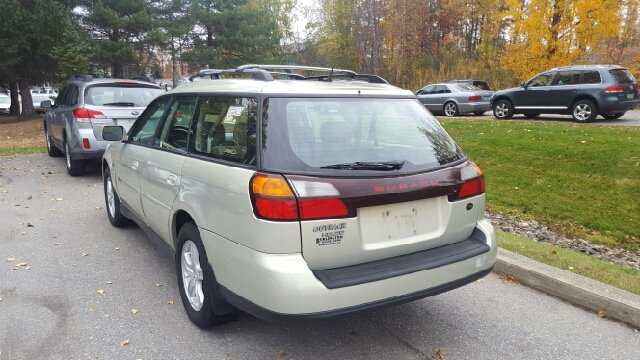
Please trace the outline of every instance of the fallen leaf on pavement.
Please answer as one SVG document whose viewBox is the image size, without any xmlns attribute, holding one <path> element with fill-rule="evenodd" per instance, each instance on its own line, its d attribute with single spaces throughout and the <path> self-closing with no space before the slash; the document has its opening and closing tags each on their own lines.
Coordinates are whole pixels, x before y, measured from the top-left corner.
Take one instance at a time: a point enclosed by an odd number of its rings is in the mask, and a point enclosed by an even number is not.
<svg viewBox="0 0 640 360">
<path fill-rule="evenodd" d="M 435 359 L 442 359 L 446 358 L 443 356 L 445 355 L 443 351 L 441 349 L 437 348 L 436 347 L 433 357 Z"/>
<path fill-rule="evenodd" d="M 6 262 L 7 260 L 7 262 L 11 262 L 15 261 L 15 258 L 7 258 Z"/>
<path fill-rule="evenodd" d="M 136 314 L 140 311 L 137 309 L 133 309 L 130 311 L 134 314 Z"/>
<path fill-rule="evenodd" d="M 511 275 L 503 274 L 498 277 L 502 280 L 503 283 L 508 283 L 513 285 L 517 285 L 520 283 Z"/>
<path fill-rule="evenodd" d="M 173 305 L 174 301 L 173 300 L 169 300 L 168 303 L 169 305 Z"/>
<path fill-rule="evenodd" d="M 118 247 L 116 247 L 115 250 L 120 250 L 120 248 Z"/>
<path fill-rule="evenodd" d="M 477 282 L 482 282 L 482 279 L 478 279 L 478 280 L 475 281 Z"/>
<path fill-rule="evenodd" d="M 94 308 L 92 306 L 90 309 L 89 307 L 89 312 L 94 312 Z"/>
<path fill-rule="evenodd" d="M 97 210 L 101 209 L 102 208 L 98 206 L 94 208 L 96 209 Z"/>
<path fill-rule="evenodd" d="M 278 356 L 283 356 L 287 355 L 285 351 L 284 350 L 280 350 L 278 353 Z"/>
<path fill-rule="evenodd" d="M 638 333 L 638 329 L 633 329 L 633 332 Z M 0 297 L 0 302 L 2 300 Z"/>
<path fill-rule="evenodd" d="M 570 266 L 568 268 L 569 270 L 573 270 L 574 268 Z"/>
<path fill-rule="evenodd" d="M 30 223 L 27 223 L 27 227 L 34 227 L 34 225 Z"/>
<path fill-rule="evenodd" d="M 130 342 L 130 340 L 128 339 L 120 343 L 121 346 L 125 346 L 129 344 Z"/>
<path fill-rule="evenodd" d="M 113 282 L 109 281 L 107 281 L 106 284 L 113 284 Z"/>
<path fill-rule="evenodd" d="M 14 265 L 17 267 L 26 266 L 29 264 L 25 263 L 18 263 Z"/>
<path fill-rule="evenodd" d="M 26 266 L 25 269 L 26 270 L 30 270 L 30 266 Z"/>
<path fill-rule="evenodd" d="M 626 327 L 628 327 L 628 324 L 624 323 L 621 323 L 621 326 Z"/>
<path fill-rule="evenodd" d="M 601 311 L 597 311 L 599 312 L 597 313 L 600 318 L 602 318 L 606 316 L 606 312 L 603 310 L 599 310 Z"/>
<path fill-rule="evenodd" d="M 158 283 L 156 283 L 156 287 L 159 287 L 164 286 L 162 284 Z"/>
<path fill-rule="evenodd" d="M 77 264 L 72 264 L 73 267 L 77 267 Z"/>
<path fill-rule="evenodd" d="M 30 196 L 26 199 L 29 200 L 33 199 L 32 198 L 32 196 Z"/>
<path fill-rule="evenodd" d="M 59 202 L 63 201 L 63 198 L 57 198 L 56 201 Z"/>
<path fill-rule="evenodd" d="M 102 289 L 98 290 L 97 292 L 102 295 L 103 294 L 106 292 Z"/>
<path fill-rule="evenodd" d="M 85 257 L 89 255 L 89 253 L 84 253 L 83 252 L 82 257 Z"/>
</svg>

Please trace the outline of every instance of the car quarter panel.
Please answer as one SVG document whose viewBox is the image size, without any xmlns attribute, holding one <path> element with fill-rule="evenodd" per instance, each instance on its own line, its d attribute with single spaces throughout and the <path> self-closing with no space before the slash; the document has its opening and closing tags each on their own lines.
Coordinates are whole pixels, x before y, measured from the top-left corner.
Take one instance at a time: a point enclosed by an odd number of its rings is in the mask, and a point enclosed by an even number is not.
<svg viewBox="0 0 640 360">
<path fill-rule="evenodd" d="M 249 183 L 256 170 L 223 163 L 205 160 L 201 158 L 191 157 L 186 159 L 183 167 L 179 194 L 174 209 L 182 208 L 184 204 L 200 204 L 193 207 L 194 214 L 191 216 L 199 219 L 198 226 L 233 242 L 261 252 L 270 253 L 301 253 L 300 227 L 299 222 L 277 222 L 262 220 L 255 217 L 252 204 L 249 195 Z M 219 251 L 207 247 L 207 253 Z"/>
</svg>

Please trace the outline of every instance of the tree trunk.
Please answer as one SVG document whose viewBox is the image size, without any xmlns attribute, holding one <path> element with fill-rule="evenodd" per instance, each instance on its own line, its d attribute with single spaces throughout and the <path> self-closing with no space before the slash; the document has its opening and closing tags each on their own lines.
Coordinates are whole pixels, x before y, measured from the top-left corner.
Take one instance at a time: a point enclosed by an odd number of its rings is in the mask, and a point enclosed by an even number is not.
<svg viewBox="0 0 640 360">
<path fill-rule="evenodd" d="M 123 64 L 121 63 L 114 63 L 113 66 L 113 78 L 119 78 L 119 79 L 123 78 Z"/>
<path fill-rule="evenodd" d="M 18 80 L 18 84 L 20 91 L 22 99 L 22 117 L 29 117 L 36 116 L 37 112 L 35 111 L 29 85 L 27 79 L 23 78 Z"/>
<path fill-rule="evenodd" d="M 18 88 L 18 84 L 16 81 L 12 80 L 9 84 L 10 95 L 11 99 L 10 111 L 9 115 L 13 116 L 17 116 L 20 115 L 20 100 Z"/>
</svg>

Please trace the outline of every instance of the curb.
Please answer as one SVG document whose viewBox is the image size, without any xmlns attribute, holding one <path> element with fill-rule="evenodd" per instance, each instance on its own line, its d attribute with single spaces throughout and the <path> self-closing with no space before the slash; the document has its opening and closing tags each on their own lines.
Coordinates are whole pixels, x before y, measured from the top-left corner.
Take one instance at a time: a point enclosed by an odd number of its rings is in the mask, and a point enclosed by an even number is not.
<svg viewBox="0 0 640 360">
<path fill-rule="evenodd" d="M 628 324 L 640 329 L 640 296 L 628 292 L 573 273 L 544 264 L 507 250 L 498 247 L 498 255 L 493 271 L 498 274 L 507 274 L 512 276 L 522 284 L 594 311 L 604 311 L 608 317 Z"/>
</svg>

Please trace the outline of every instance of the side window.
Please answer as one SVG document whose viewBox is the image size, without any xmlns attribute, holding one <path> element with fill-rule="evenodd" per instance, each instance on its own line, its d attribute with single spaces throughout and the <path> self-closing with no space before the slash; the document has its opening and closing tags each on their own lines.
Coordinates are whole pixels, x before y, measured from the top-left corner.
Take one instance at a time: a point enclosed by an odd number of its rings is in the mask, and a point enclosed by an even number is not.
<svg viewBox="0 0 640 360">
<path fill-rule="evenodd" d="M 584 71 L 583 74 L 583 83 L 586 84 L 600 84 L 601 82 L 601 77 L 599 71 Z"/>
<path fill-rule="evenodd" d="M 559 72 L 556 78 L 553 83 L 553 85 L 559 85 L 557 86 L 568 85 L 575 85 L 580 84 L 581 71 L 577 71 L 563 71 Z"/>
<path fill-rule="evenodd" d="M 130 141 L 150 146 L 152 146 L 158 142 L 157 137 L 157 130 L 163 115 L 167 109 L 170 102 L 171 98 L 164 98 L 150 104 L 140 117 L 136 121 L 130 130 L 129 139 Z"/>
<path fill-rule="evenodd" d="M 544 73 L 537 76 L 530 80 L 528 84 L 529 87 L 546 86 L 552 85 L 551 84 L 555 76 L 555 72 L 551 72 L 549 73 Z"/>
<path fill-rule="evenodd" d="M 78 100 L 79 92 L 78 87 L 74 85 L 71 85 L 67 101 L 68 106 L 74 106 L 78 104 Z"/>
<path fill-rule="evenodd" d="M 210 97 L 201 97 L 198 102 L 195 115 L 196 119 L 192 124 L 189 151 L 200 155 L 248 165 L 255 165 L 256 153 L 256 124 L 258 103 L 256 98 Z"/>
<path fill-rule="evenodd" d="M 67 106 L 67 103 L 66 98 L 69 91 L 71 85 L 66 85 L 60 92 L 56 99 L 56 102 L 58 106 L 63 107 Z"/>
<path fill-rule="evenodd" d="M 429 85 L 431 86 L 427 86 L 417 92 L 417 95 L 422 95 L 431 94 L 435 86 L 433 85 Z"/>
<path fill-rule="evenodd" d="M 436 94 L 451 93 L 451 91 L 447 86 L 443 85 L 437 85 L 439 86 L 435 86 L 435 88 L 433 92 L 431 93 Z"/>
<path fill-rule="evenodd" d="M 169 108 L 167 115 L 159 135 L 159 142 L 157 146 L 177 151 L 186 152 L 189 132 L 189 127 L 196 105 L 197 97 L 175 97 Z"/>
</svg>

